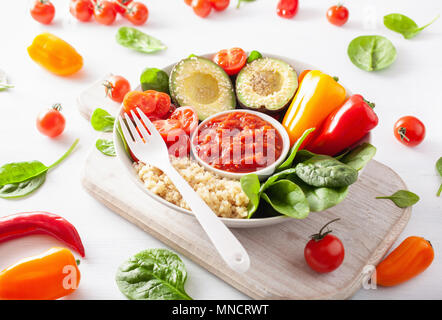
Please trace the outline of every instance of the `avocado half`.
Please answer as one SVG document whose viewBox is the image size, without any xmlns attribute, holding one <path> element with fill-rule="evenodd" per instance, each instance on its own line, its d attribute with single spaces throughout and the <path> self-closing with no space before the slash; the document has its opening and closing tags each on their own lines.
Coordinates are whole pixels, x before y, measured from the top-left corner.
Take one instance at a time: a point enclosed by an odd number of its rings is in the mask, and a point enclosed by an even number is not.
<svg viewBox="0 0 442 320">
<path fill-rule="evenodd" d="M 298 78 L 296 72 L 290 65 L 283 61 L 276 59 L 265 57 L 253 61 L 245 66 L 238 75 L 236 81 L 236 93 L 239 103 L 242 107 L 268 113 L 274 113 L 282 111 L 289 105 L 295 94 L 298 87 Z"/>
<path fill-rule="evenodd" d="M 234 109 L 237 105 L 232 83 L 229 77 L 222 68 L 210 60 L 201 57 L 193 56 L 182 60 L 176 64 L 171 72 L 169 79 L 169 87 L 172 99 L 179 106 L 193 106 L 197 112 L 199 119 L 203 120 L 210 116 L 219 112 Z"/>
</svg>

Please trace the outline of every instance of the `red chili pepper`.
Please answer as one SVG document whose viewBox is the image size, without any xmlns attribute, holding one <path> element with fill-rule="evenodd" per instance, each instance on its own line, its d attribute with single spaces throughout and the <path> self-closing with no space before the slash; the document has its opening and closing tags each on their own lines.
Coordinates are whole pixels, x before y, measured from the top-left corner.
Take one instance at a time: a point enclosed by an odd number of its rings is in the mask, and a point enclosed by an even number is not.
<svg viewBox="0 0 442 320">
<path fill-rule="evenodd" d="M 79 253 L 83 258 L 85 255 L 84 248 L 79 235 L 74 226 L 62 217 L 48 212 L 26 212 L 9 215 L 4 217 L 0 217 L 0 243 L 9 240 L 33 234 L 45 234 L 50 235 L 65 243 Z"/>
<path fill-rule="evenodd" d="M 344 104 L 329 115 L 323 124 L 315 137 L 306 147 L 311 152 L 333 156 L 344 150 L 361 139 L 378 124 L 378 118 L 376 114 L 373 110 L 374 104 L 367 102 L 360 94 L 356 94 L 349 97 Z"/>
</svg>

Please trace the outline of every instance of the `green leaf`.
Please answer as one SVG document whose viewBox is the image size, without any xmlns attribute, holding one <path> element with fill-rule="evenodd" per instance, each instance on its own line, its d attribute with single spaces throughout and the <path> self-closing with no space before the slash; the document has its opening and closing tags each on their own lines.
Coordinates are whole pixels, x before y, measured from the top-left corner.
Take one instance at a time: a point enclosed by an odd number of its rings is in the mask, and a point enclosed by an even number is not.
<svg viewBox="0 0 442 320">
<path fill-rule="evenodd" d="M 130 258 L 119 267 L 116 276 L 116 282 L 121 292 L 130 299 L 135 300 L 193 300 L 185 291 L 184 286 L 187 277 L 187 273 L 184 265 L 180 258 L 172 252 L 166 249 L 149 249 L 140 252 Z"/>
<path fill-rule="evenodd" d="M 153 90 L 163 92 L 169 94 L 169 77 L 167 73 L 160 69 L 156 68 L 146 68 L 142 73 L 140 77 L 140 81 L 143 91 L 149 90 Z"/>
<path fill-rule="evenodd" d="M 396 13 L 395 13 L 384 16 L 384 24 L 387 28 L 391 30 L 399 33 L 403 35 L 405 39 L 410 39 L 414 37 L 427 27 L 437 20 L 439 17 L 439 15 L 430 22 L 424 26 L 420 27 L 410 18 L 404 15 Z"/>
<path fill-rule="evenodd" d="M 442 157 L 440 157 L 436 163 L 436 169 L 441 177 L 442 177 Z M 440 196 L 442 192 L 442 184 L 441 184 L 437 193 L 437 196 Z"/>
<path fill-rule="evenodd" d="M 137 29 L 130 27 L 120 27 L 116 35 L 116 41 L 121 45 L 134 50 L 145 53 L 152 53 L 163 50 L 167 48 L 161 41 Z"/>
<path fill-rule="evenodd" d="M 266 190 L 262 195 L 263 199 L 267 202 L 278 212 L 282 214 L 293 218 L 302 219 L 307 217 L 310 211 L 309 205 L 305 196 L 301 188 L 290 180 L 283 179 L 274 183 L 266 189 Z"/>
<path fill-rule="evenodd" d="M 261 185 L 260 192 L 263 192 L 269 187 L 276 181 L 280 179 L 284 178 L 290 174 L 297 172 L 295 168 L 290 168 L 283 171 L 278 172 L 267 178 L 267 179 L 264 184 Z"/>
<path fill-rule="evenodd" d="M 254 50 L 252 51 L 251 51 L 248 57 L 247 62 L 248 63 L 249 63 L 257 59 L 262 58 L 262 54 L 259 52 L 255 50 Z"/>
<path fill-rule="evenodd" d="M 260 193 L 259 195 L 260 187 L 260 183 L 257 174 L 249 174 L 241 177 L 240 181 L 242 189 L 249 199 L 248 210 L 248 218 L 249 220 L 258 208 L 260 200 Z"/>
<path fill-rule="evenodd" d="M 360 36 L 352 40 L 349 45 L 347 51 L 349 57 L 353 64 L 359 68 L 366 71 L 377 71 L 388 67 L 395 61 L 397 53 L 396 54 L 396 49 L 393 45 L 390 40 L 382 36 L 376 35 L 370 36 Z"/>
<path fill-rule="evenodd" d="M 291 149 L 288 156 L 285 161 L 276 168 L 276 171 L 282 171 L 292 167 L 293 162 L 298 151 L 298 150 L 306 138 L 311 132 L 315 130 L 315 128 L 311 128 L 306 130 L 303 134 L 296 142 Z"/>
<path fill-rule="evenodd" d="M 2 198 L 9 199 L 25 197 L 38 189 L 45 181 L 47 170 L 38 175 L 28 179 L 21 182 L 12 183 L 3 185 L 0 186 L 0 197 Z"/>
<path fill-rule="evenodd" d="M 122 131 L 120 122 L 117 122 L 117 130 L 118 136 L 120 140 L 123 144 L 126 153 L 134 162 L 134 160 L 131 155 L 130 150 L 125 139 Z M 125 121 L 124 118 L 123 121 Z"/>
<path fill-rule="evenodd" d="M 407 190 L 399 190 L 390 196 L 386 196 L 376 197 L 376 199 L 388 199 L 394 202 L 396 206 L 400 208 L 404 208 L 409 207 L 415 204 L 420 200 L 419 196 Z"/>
<path fill-rule="evenodd" d="M 236 8 L 239 9 L 241 5 L 242 2 L 253 2 L 257 0 L 238 0 Z"/>
<path fill-rule="evenodd" d="M 100 108 L 96 108 L 98 109 L 95 109 L 91 117 L 91 124 L 94 129 L 98 131 L 107 132 L 112 132 L 114 126 L 115 118 L 109 114 L 106 110 Z"/>
<path fill-rule="evenodd" d="M 369 161 L 375 156 L 377 149 L 372 145 L 368 143 L 363 143 L 349 152 L 344 155 L 340 160 L 342 162 L 355 169 L 359 171 L 366 166 Z"/>
<path fill-rule="evenodd" d="M 0 169 L 0 186 L 4 185 L 17 183 L 39 175 L 44 172 L 48 171 L 48 167 L 39 161 L 30 161 L 28 162 L 22 162 L 10 163 L 3 165 Z"/>
<path fill-rule="evenodd" d="M 116 154 L 114 144 L 112 140 L 102 139 L 98 139 L 96 142 L 96 147 L 99 151 L 105 155 L 110 156 L 116 156 Z"/>
</svg>

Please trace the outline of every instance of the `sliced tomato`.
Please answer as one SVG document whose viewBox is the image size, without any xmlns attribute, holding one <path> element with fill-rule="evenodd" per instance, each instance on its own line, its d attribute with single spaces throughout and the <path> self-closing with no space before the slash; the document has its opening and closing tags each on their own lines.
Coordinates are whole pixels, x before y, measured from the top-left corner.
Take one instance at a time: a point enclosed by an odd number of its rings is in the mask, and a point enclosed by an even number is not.
<svg viewBox="0 0 442 320">
<path fill-rule="evenodd" d="M 146 116 L 152 116 L 156 108 L 156 102 L 152 96 L 147 95 L 142 92 L 138 91 L 131 91 L 126 94 L 123 101 L 123 108 L 126 113 L 132 118 L 130 111 L 133 110 L 135 111 L 136 108 L 140 108 Z"/>
<path fill-rule="evenodd" d="M 247 55 L 243 49 L 239 48 L 232 48 L 230 49 L 224 49 L 220 51 L 214 56 L 213 61 L 225 70 L 228 75 L 235 75 L 243 68 L 247 61 Z"/>
<path fill-rule="evenodd" d="M 171 119 L 178 120 L 181 124 L 182 129 L 189 135 L 197 128 L 198 124 L 198 117 L 196 112 L 194 108 L 189 106 L 178 107 L 170 116 L 169 119 Z"/>
<path fill-rule="evenodd" d="M 171 139 L 167 137 L 170 135 L 173 137 L 176 136 L 176 131 L 181 132 L 179 131 L 184 131 L 183 130 L 179 121 L 178 120 L 168 119 L 162 119 L 160 120 L 156 120 L 152 122 L 166 143 Z"/>
<path fill-rule="evenodd" d="M 181 132 L 176 131 L 176 136 L 169 135 L 169 137 L 172 141 L 167 142 L 168 150 L 169 154 L 174 156 L 177 157 L 186 157 L 189 155 L 190 149 L 190 139 L 188 135 L 183 131 L 185 130 L 181 130 Z"/>
<path fill-rule="evenodd" d="M 153 90 L 147 90 L 143 93 L 148 96 L 155 101 L 155 111 L 153 112 L 153 116 L 155 116 L 163 120 L 168 113 L 170 109 L 171 105 L 171 100 L 169 95 L 163 92 L 161 92 Z"/>
</svg>

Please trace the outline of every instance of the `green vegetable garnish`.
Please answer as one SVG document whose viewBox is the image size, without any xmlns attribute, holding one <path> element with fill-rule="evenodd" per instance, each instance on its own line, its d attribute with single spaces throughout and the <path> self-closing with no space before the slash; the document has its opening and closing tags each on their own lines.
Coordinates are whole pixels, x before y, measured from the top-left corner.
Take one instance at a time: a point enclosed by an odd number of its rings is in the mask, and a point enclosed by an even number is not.
<svg viewBox="0 0 442 320">
<path fill-rule="evenodd" d="M 442 177 L 442 157 L 440 157 L 436 163 L 436 169 L 441 177 Z M 442 184 L 441 184 L 438 190 L 437 195 L 438 196 L 440 196 L 442 192 Z"/>
<path fill-rule="evenodd" d="M 391 30 L 399 33 L 403 35 L 405 39 L 410 39 L 414 37 L 427 27 L 437 20 L 439 17 L 439 15 L 435 17 L 432 21 L 425 25 L 420 27 L 410 18 L 404 15 L 396 13 L 395 13 L 384 16 L 384 24 L 387 28 Z"/>
<path fill-rule="evenodd" d="M 134 50 L 145 53 L 152 53 L 163 50 L 167 48 L 161 41 L 151 36 L 146 34 L 139 30 L 131 27 L 120 27 L 117 32 L 116 37 L 116 41 L 121 45 Z"/>
<path fill-rule="evenodd" d="M 140 81 L 143 91 L 150 90 L 154 90 L 162 92 L 169 94 L 169 77 L 167 73 L 160 69 L 156 68 L 146 68 L 142 73 L 140 77 Z"/>
<path fill-rule="evenodd" d="M 386 68 L 392 64 L 396 58 L 396 50 L 390 40 L 382 36 L 376 35 L 370 36 L 361 36 L 354 39 L 349 44 L 347 52 L 350 59 L 354 65 L 363 70 L 368 71 L 377 71 Z"/>
<path fill-rule="evenodd" d="M 389 196 L 384 196 L 376 197 L 376 199 L 388 199 L 394 202 L 397 207 L 401 208 L 405 208 L 411 206 L 415 204 L 419 201 L 420 197 L 412 192 L 405 190 L 400 190 Z"/>
<path fill-rule="evenodd" d="M 376 153 L 376 147 L 368 143 L 363 143 L 347 153 L 343 154 L 342 158 L 339 160 L 342 162 L 359 171 L 366 166 L 369 161 L 373 158 Z"/>
<path fill-rule="evenodd" d="M 96 147 L 99 151 L 105 155 L 110 156 L 116 156 L 116 154 L 114 144 L 112 140 L 100 139 L 99 138 L 96 142 Z"/>
<path fill-rule="evenodd" d="M 112 132 L 114 126 L 115 118 L 109 114 L 106 110 L 100 108 L 96 108 L 98 109 L 95 109 L 91 117 L 91 124 L 94 129 L 98 131 L 107 132 Z"/>
<path fill-rule="evenodd" d="M 242 2 L 253 2 L 257 0 L 238 0 L 236 8 L 239 9 Z"/>
<path fill-rule="evenodd" d="M 248 55 L 247 63 L 249 63 L 257 59 L 262 58 L 262 54 L 259 52 L 255 50 L 254 49 L 251 53 L 250 51 L 249 57 Z"/>
<path fill-rule="evenodd" d="M 149 249 L 140 252 L 130 258 L 119 267 L 116 276 L 116 280 L 118 287 L 123 294 L 130 299 L 135 300 L 193 300 L 185 291 L 184 286 L 187 277 L 187 273 L 184 265 L 180 258 L 174 253 L 166 249 Z"/>
</svg>

